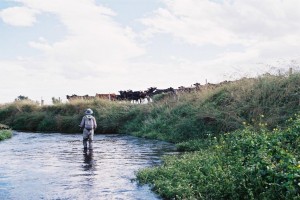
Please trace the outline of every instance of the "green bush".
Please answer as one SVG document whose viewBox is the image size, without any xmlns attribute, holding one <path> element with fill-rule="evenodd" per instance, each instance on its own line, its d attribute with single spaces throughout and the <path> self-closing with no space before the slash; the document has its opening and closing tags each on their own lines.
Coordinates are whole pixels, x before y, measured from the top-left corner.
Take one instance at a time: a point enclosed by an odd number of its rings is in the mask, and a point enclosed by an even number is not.
<svg viewBox="0 0 300 200">
<path fill-rule="evenodd" d="M 60 116 L 60 115 L 56 117 L 58 131 L 61 132 L 70 133 L 79 132 L 79 125 L 81 120 L 80 116 L 75 116 L 77 115 L 71 116 Z"/>
<path fill-rule="evenodd" d="M 0 141 L 4 140 L 5 139 L 11 138 L 12 136 L 12 131 L 10 130 L 0 130 Z"/>
<path fill-rule="evenodd" d="M 184 154 L 178 158 L 178 156 L 171 156 L 164 158 L 164 165 L 151 169 L 145 169 L 138 172 L 137 176 L 140 183 L 150 183 L 155 191 L 163 197 L 167 199 L 300 199 L 300 118 L 298 115 L 295 120 L 290 120 L 290 126 L 283 130 L 275 129 L 269 132 L 265 127 L 266 123 L 260 123 L 261 130 L 257 131 L 251 127 L 246 127 L 245 129 L 226 134 L 218 138 L 214 137 L 206 140 L 195 140 L 188 143 L 182 143 L 178 145 L 185 149 L 190 147 L 186 144 L 193 144 L 192 149 L 198 151 Z"/>
<path fill-rule="evenodd" d="M 53 132 L 58 131 L 58 123 L 56 119 L 55 121 L 55 116 L 53 115 L 46 115 L 40 122 L 38 125 L 37 130 L 37 131 L 48 132 Z"/>
<path fill-rule="evenodd" d="M 14 114 L 14 110 L 15 110 L 13 106 L 3 106 L 0 110 L 0 121 L 3 122 L 9 118 L 9 116 L 13 116 Z"/>
</svg>

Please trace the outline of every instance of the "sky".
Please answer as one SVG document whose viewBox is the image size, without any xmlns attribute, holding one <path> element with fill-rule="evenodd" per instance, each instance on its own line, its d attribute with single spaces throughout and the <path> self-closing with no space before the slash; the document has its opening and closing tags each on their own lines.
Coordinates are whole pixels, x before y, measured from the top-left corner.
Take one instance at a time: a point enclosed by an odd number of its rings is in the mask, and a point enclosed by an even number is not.
<svg viewBox="0 0 300 200">
<path fill-rule="evenodd" d="M 300 58 L 300 0 L 294 0 L 63 0 L 0 0 L 0 103 L 6 103 L 11 102 L 20 95 L 26 96 L 35 101 L 44 100 L 46 104 L 51 104 L 51 97 L 60 98 L 66 101 L 66 95 L 89 95 L 93 96 L 97 93 L 117 93 L 121 90 L 145 90 L 151 87 L 156 87 L 162 89 L 172 87 L 176 89 L 181 86 L 189 87 L 195 83 L 205 84 L 206 82 L 217 83 L 226 80 L 234 80 L 244 77 L 254 77 L 268 72 L 273 73 L 282 73 L 291 67 L 298 70 Z"/>
</svg>

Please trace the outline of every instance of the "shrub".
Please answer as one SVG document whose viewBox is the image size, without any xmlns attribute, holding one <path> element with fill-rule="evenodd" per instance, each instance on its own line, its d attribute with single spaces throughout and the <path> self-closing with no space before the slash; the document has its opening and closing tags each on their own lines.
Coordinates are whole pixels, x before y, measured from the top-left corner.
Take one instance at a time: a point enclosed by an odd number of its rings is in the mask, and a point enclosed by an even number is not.
<svg viewBox="0 0 300 200">
<path fill-rule="evenodd" d="M 0 141 L 6 139 L 10 138 L 11 136 L 12 138 L 12 131 L 10 130 L 0 130 Z"/>
<path fill-rule="evenodd" d="M 177 156 L 165 157 L 163 165 L 152 169 L 145 169 L 138 172 L 137 176 L 140 183 L 150 183 L 155 191 L 163 197 L 167 199 L 271 199 L 300 199 L 300 193 L 300 115 L 294 120 L 290 120 L 290 124 L 288 128 L 281 130 L 276 128 L 272 131 L 267 130 L 264 123 L 260 123 L 260 128 L 258 132 L 251 126 L 244 129 L 223 135 L 218 138 L 214 137 L 206 140 L 198 140 L 182 143 L 179 145 L 186 150 L 189 144 L 193 145 L 192 149 L 198 151 L 184 154 L 178 158 Z"/>
<path fill-rule="evenodd" d="M 38 125 L 37 130 L 38 131 L 49 132 L 53 132 L 58 131 L 58 129 L 57 120 L 55 120 L 55 116 L 53 115 L 46 115 L 40 122 Z"/>
</svg>

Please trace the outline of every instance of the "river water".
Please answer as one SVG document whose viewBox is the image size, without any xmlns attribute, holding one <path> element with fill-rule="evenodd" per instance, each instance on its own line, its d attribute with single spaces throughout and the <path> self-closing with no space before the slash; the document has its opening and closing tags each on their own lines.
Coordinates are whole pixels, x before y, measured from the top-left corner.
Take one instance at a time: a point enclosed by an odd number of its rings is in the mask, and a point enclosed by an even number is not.
<svg viewBox="0 0 300 200">
<path fill-rule="evenodd" d="M 0 142 L 0 199 L 11 200 L 19 200 L 52 199 L 59 200 L 110 199 L 138 199 L 145 200 L 160 199 L 146 186 L 139 186 L 135 180 L 135 172 L 139 169 L 160 164 L 162 155 L 174 153 L 176 148 L 169 143 L 153 140 L 148 140 L 126 135 L 95 135 L 94 140 L 94 150 L 90 151 L 84 152 L 82 146 L 82 138 L 81 134 L 67 134 L 53 133 L 49 134 L 41 133 L 29 133 L 15 132 L 13 138 Z"/>
</svg>

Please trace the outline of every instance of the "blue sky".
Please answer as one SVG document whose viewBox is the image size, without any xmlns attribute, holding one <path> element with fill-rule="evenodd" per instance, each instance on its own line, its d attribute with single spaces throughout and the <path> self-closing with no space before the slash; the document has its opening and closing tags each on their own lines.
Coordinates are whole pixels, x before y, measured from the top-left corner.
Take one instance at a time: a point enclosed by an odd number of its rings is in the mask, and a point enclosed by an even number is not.
<svg viewBox="0 0 300 200">
<path fill-rule="evenodd" d="M 297 69 L 300 57 L 300 24 L 300 1 L 296 0 L 283 1 L 277 0 L 148 0 L 1 0 L 0 8 L 0 103 L 11 102 L 19 95 L 24 95 L 34 100 L 44 99 L 47 103 L 51 103 L 51 97 L 60 97 L 64 100 L 66 95 L 76 94 L 80 95 L 102 93 L 116 93 L 120 90 L 145 90 L 150 87 L 166 88 L 170 87 L 189 86 L 197 82 L 203 84 L 207 81 L 215 83 L 225 80 L 231 80 L 240 78 L 244 76 L 255 76 L 267 72 L 285 71 L 290 67 Z"/>
</svg>

